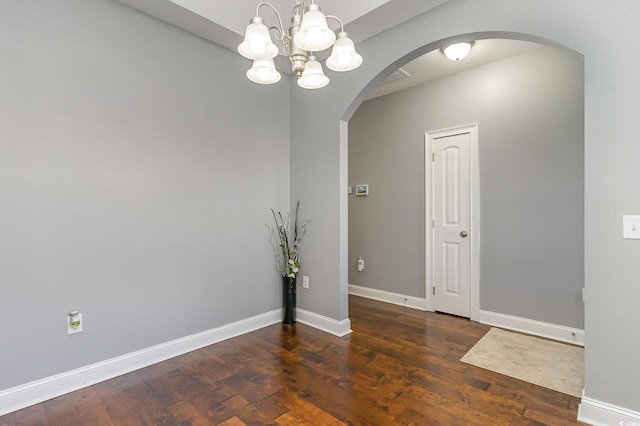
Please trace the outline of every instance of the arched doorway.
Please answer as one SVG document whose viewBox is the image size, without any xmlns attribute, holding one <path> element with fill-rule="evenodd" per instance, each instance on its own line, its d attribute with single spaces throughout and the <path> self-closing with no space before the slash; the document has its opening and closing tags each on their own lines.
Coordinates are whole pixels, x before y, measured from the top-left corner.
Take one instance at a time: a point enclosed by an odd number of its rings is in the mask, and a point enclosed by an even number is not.
<svg viewBox="0 0 640 426">
<path fill-rule="evenodd" d="M 441 283 L 432 280 L 432 271 L 437 272 L 432 263 L 430 173 L 423 179 L 431 163 L 423 141 L 424 132 L 473 122 L 479 125 L 481 137 L 480 184 L 486 197 L 482 200 L 479 229 L 463 242 L 476 241 L 482 229 L 482 263 L 470 262 L 481 271 L 483 290 L 482 321 L 576 343 L 583 342 L 583 302 L 574 295 L 581 293 L 583 285 L 583 184 L 584 117 L 583 112 L 583 56 L 563 49 L 528 43 L 527 48 L 495 61 L 432 80 L 400 92 L 370 99 L 361 105 L 350 121 L 349 184 L 370 183 L 373 197 L 350 196 L 349 284 L 351 292 L 404 305 L 434 310 L 431 288 Z M 355 270 L 357 257 L 364 257 L 369 268 L 360 274 Z M 480 40 L 475 45 L 481 50 L 484 44 L 500 46 L 498 41 Z M 558 214 L 576 218 L 570 225 L 557 220 Z M 426 54 L 439 60 L 450 62 L 437 50 Z M 402 66 L 415 74 L 419 68 Z M 477 310 L 475 315 L 461 315 L 480 320 Z M 506 315 L 511 316 L 509 323 L 501 322 Z"/>
<path fill-rule="evenodd" d="M 451 0 L 429 13 L 421 15 L 361 44 L 359 49 L 365 58 L 363 66 L 310 101 L 308 94 L 291 92 L 291 197 L 314 211 L 315 223 L 322 232 L 308 237 L 305 251 L 311 260 L 305 270 L 316 277 L 323 289 L 300 297 L 301 307 L 340 321 L 347 320 L 347 271 L 344 262 L 347 247 L 342 219 L 346 216 L 346 190 L 342 195 L 341 162 L 345 144 L 341 144 L 348 120 L 369 91 L 387 74 L 412 57 L 439 48 L 455 34 L 471 35 L 476 39 L 519 35 L 534 40 L 552 40 L 585 55 L 585 256 L 586 322 L 588 330 L 585 396 L 582 401 L 583 419 L 614 413 L 617 406 L 640 412 L 640 389 L 634 384 L 635 354 L 640 348 L 640 344 L 625 337 L 634 334 L 633 326 L 640 318 L 636 305 L 638 290 L 628 285 L 635 277 L 634 262 L 622 262 L 637 257 L 636 246 L 624 244 L 620 237 L 620 216 L 638 208 L 629 194 L 629 182 L 640 179 L 636 162 L 638 146 L 634 137 L 636 116 L 635 97 L 628 93 L 640 93 L 640 82 L 636 77 L 640 69 L 638 57 L 629 54 L 618 41 L 638 38 L 638 30 L 633 18 L 640 12 L 640 5 L 630 0 L 604 6 L 596 1 L 580 2 L 576 0 L 560 3 L 548 1 L 530 2 Z M 621 342 L 625 342 L 625 350 L 611 353 Z M 619 423 L 614 416 L 603 423 Z"/>
</svg>

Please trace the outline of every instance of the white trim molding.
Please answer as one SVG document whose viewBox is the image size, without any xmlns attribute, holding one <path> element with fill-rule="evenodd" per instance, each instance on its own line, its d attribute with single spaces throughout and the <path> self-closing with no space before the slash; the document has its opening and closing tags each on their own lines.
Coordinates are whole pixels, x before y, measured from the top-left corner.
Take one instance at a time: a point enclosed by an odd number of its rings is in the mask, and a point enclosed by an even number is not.
<svg viewBox="0 0 640 426">
<path fill-rule="evenodd" d="M 0 391 L 0 416 L 50 399 L 130 372 L 216 343 L 278 323 L 282 321 L 282 309 L 278 309 L 212 329 L 174 340 L 56 375 Z M 341 337 L 352 332 L 349 319 L 339 321 L 298 308 L 297 313 L 297 321 L 325 332 Z"/>
<path fill-rule="evenodd" d="M 352 333 L 350 320 L 349 318 L 340 321 L 302 309 L 298 308 L 296 310 L 296 321 L 336 336 L 341 337 Z"/>
<path fill-rule="evenodd" d="M 280 322 L 282 318 L 282 309 L 278 309 L 269 312 L 188 336 L 120 356 L 90 365 L 4 390 L 0 390 L 0 416 L 47 400 L 118 376 L 174 357 L 228 339 Z"/>
<path fill-rule="evenodd" d="M 547 338 L 577 345 L 584 346 L 584 330 L 539 321 L 535 320 L 482 310 L 480 310 L 479 318 L 479 322 L 485 324 Z"/>
<path fill-rule="evenodd" d="M 578 408 L 578 420 L 585 423 L 595 426 L 640 426 L 640 413 L 590 398 L 583 395 L 581 402 Z"/>
<path fill-rule="evenodd" d="M 349 285 L 349 294 L 398 305 L 420 310 L 426 311 L 426 299 L 386 291 L 350 284 Z"/>
</svg>

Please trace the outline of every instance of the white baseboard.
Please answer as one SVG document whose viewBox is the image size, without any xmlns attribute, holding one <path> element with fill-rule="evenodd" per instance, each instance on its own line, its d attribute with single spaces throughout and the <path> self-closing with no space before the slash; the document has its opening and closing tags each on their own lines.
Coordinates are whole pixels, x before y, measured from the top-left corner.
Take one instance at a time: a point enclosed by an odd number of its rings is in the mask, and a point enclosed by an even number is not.
<svg viewBox="0 0 640 426">
<path fill-rule="evenodd" d="M 305 310 L 298 308 L 296 310 L 296 321 L 334 335 L 340 337 L 342 337 L 352 332 L 350 325 L 350 319 L 347 319 L 340 321 Z"/>
<path fill-rule="evenodd" d="M 593 426 L 609 426 L 613 425 L 618 426 L 640 426 L 640 413 L 610 404 L 592 399 L 583 395 L 581 402 L 578 408 L 578 420 Z"/>
<path fill-rule="evenodd" d="M 577 345 L 584 346 L 584 330 L 528 319 L 520 317 L 480 310 L 479 322 L 485 324 L 521 332 L 547 338 Z"/>
<path fill-rule="evenodd" d="M 349 284 L 348 289 L 349 293 L 354 295 L 385 302 L 408 307 L 411 308 L 426 311 L 426 299 L 386 291 L 350 284 Z"/>
<path fill-rule="evenodd" d="M 280 322 L 282 318 L 282 309 L 277 309 L 269 312 L 219 327 L 117 357 L 56 375 L 0 391 L 0 416 L 47 400 L 118 376 L 174 357 L 206 346 Z"/>
<path fill-rule="evenodd" d="M 584 346 L 584 330 L 514 316 L 486 311 L 481 310 L 479 316 L 479 322 L 485 324 L 539 336 L 569 343 Z M 426 311 L 426 299 L 375 289 L 349 284 L 349 294 L 421 310 Z"/>
<path fill-rule="evenodd" d="M 73 370 L 0 391 L 0 416 L 50 399 L 127 373 L 183 354 L 213 344 L 280 322 L 282 318 L 282 308 L 269 312 L 161 344 Z M 296 321 L 340 337 L 351 333 L 350 319 L 339 321 L 298 308 Z"/>
</svg>

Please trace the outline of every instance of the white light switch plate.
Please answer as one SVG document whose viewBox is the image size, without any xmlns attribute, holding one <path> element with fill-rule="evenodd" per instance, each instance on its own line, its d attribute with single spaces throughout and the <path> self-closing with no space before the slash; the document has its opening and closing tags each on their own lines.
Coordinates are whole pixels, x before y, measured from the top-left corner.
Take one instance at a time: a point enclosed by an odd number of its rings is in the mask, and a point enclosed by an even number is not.
<svg viewBox="0 0 640 426">
<path fill-rule="evenodd" d="M 623 239 L 640 239 L 640 215 L 623 215 Z"/>
</svg>

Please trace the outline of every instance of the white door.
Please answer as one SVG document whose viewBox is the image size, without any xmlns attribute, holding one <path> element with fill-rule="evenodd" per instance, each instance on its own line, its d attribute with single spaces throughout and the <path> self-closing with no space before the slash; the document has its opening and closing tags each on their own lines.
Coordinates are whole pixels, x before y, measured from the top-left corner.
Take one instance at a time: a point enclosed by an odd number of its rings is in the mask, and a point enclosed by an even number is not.
<svg viewBox="0 0 640 426">
<path fill-rule="evenodd" d="M 465 317 L 471 317 L 471 244 L 470 191 L 470 133 L 462 133 L 436 138 L 432 142 L 433 178 L 432 182 L 433 206 L 432 216 L 433 222 L 433 272 L 434 304 L 435 310 Z"/>
</svg>

